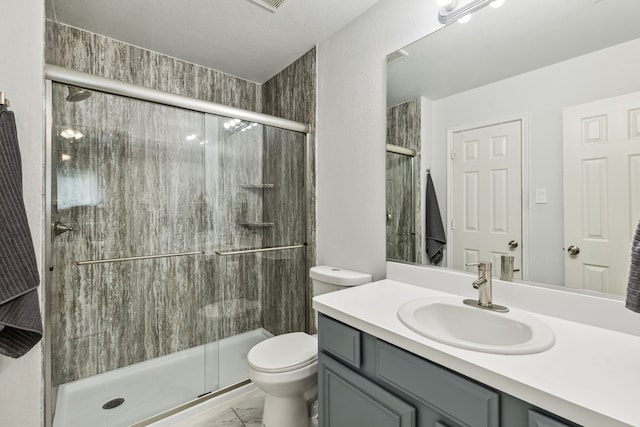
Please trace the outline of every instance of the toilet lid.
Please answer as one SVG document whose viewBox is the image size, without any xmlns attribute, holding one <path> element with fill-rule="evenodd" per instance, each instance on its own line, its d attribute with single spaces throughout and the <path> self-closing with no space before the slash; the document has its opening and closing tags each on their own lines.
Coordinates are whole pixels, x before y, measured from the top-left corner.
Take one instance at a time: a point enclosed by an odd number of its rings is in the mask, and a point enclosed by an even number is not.
<svg viewBox="0 0 640 427">
<path fill-rule="evenodd" d="M 305 333 L 296 332 L 281 335 L 270 338 L 254 346 L 248 353 L 248 361 L 250 366 L 257 371 L 272 373 L 290 371 L 309 365 L 317 360 L 317 339 Z"/>
</svg>

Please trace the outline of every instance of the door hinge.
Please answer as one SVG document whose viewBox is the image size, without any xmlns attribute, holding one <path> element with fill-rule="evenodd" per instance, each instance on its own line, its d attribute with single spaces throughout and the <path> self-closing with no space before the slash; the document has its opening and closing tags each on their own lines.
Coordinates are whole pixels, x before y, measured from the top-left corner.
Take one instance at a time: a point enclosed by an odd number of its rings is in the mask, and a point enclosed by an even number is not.
<svg viewBox="0 0 640 427">
<path fill-rule="evenodd" d="M 455 150 L 451 150 L 450 157 L 453 160 L 455 160 Z"/>
<path fill-rule="evenodd" d="M 451 230 L 455 230 L 455 223 L 453 219 L 452 218 L 450 226 Z"/>
</svg>

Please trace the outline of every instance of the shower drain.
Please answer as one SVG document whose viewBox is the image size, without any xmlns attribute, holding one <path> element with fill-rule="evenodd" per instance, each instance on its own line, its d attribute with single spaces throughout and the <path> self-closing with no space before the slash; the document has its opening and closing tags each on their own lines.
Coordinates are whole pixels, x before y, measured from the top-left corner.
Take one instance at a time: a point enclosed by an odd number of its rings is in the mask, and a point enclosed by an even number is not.
<svg viewBox="0 0 640 427">
<path fill-rule="evenodd" d="M 121 405 L 125 402 L 125 398 L 115 398 L 105 402 L 102 406 L 102 408 L 106 410 L 113 409 Z"/>
</svg>

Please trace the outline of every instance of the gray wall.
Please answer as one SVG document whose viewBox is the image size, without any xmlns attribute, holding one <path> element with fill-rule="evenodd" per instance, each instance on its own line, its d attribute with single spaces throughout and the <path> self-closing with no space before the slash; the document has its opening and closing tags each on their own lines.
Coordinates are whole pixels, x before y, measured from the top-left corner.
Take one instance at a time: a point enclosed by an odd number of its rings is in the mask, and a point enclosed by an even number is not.
<svg viewBox="0 0 640 427">
<path fill-rule="evenodd" d="M 308 186 L 310 190 L 309 211 L 306 227 L 309 245 L 306 252 L 307 265 L 310 267 L 316 264 L 316 190 L 316 167 L 315 163 L 316 147 L 316 119 L 317 97 L 316 83 L 317 79 L 316 64 L 317 53 L 315 47 L 300 58 L 264 84 L 262 88 L 262 97 L 263 113 L 309 124 L 311 128 L 308 142 L 309 172 L 306 177 L 299 175 L 294 177 L 280 176 L 278 178 L 282 184 L 279 188 L 280 193 L 276 193 L 272 196 L 283 203 L 287 202 L 287 180 L 293 180 L 308 179 Z M 306 271 L 298 280 L 306 284 L 307 323 L 309 332 L 316 332 L 313 323 L 314 316 L 311 307 L 312 291 L 310 279 Z M 280 157 L 291 160 L 291 154 L 281 153 L 276 156 L 269 156 L 276 159 Z M 282 295 L 282 297 L 297 301 L 297 295 Z M 271 144 L 270 148 L 266 151 L 268 155 L 279 146 Z M 280 227 L 278 233 L 286 233 L 289 227 Z M 288 224 L 288 219 L 284 218 L 277 223 Z M 287 209 L 279 209 L 286 215 Z M 301 296 L 303 290 L 297 289 Z M 277 172 L 278 168 L 269 168 Z M 295 168 L 300 172 L 303 168 Z"/>
<path fill-rule="evenodd" d="M 104 152 L 78 153 L 90 163 L 80 166 L 108 177 L 116 188 L 105 190 L 105 204 L 115 210 L 80 207 L 64 209 L 63 217 L 79 230 L 60 237 L 54 248 L 56 263 L 52 291 L 51 312 L 54 337 L 52 368 L 54 385 L 59 384 L 260 327 L 277 334 L 305 329 L 309 302 L 307 264 L 315 258 L 312 250 L 300 249 L 262 255 L 183 257 L 69 268 L 74 260 L 78 260 L 186 251 L 264 247 L 304 243 L 307 225 L 305 215 L 291 215 L 304 200 L 304 192 L 291 192 L 292 183 L 304 183 L 303 135 L 260 127 L 232 135 L 224 131 L 221 121 L 195 113 L 170 109 L 178 125 L 162 122 L 166 107 L 119 99 L 108 110 L 93 108 L 103 125 L 116 122 L 126 134 L 114 136 L 115 130 L 96 136 Z M 47 22 L 47 63 L 248 110 L 261 111 L 264 96 L 266 113 L 313 124 L 315 120 L 315 49 L 263 86 L 61 24 Z M 193 132 L 212 142 L 204 145 L 169 144 Z M 276 226 L 264 229 L 241 226 L 242 221 L 274 222 Z M 248 190 L 240 184 L 263 183 L 274 183 L 273 190 Z M 78 118 L 73 109 L 57 118 L 63 126 L 67 116 Z M 109 139 L 118 140 L 119 148 L 109 147 Z M 214 320 L 202 314 L 215 312 Z"/>
<path fill-rule="evenodd" d="M 422 143 L 421 139 L 422 127 L 421 99 L 417 98 L 387 109 L 387 138 L 385 143 L 415 150 L 417 155 L 413 159 L 409 156 L 388 152 L 386 158 L 386 197 L 387 215 L 392 215 L 387 221 L 386 255 L 387 259 L 414 262 L 422 262 L 422 230 L 420 214 L 421 192 L 421 159 Z"/>
</svg>

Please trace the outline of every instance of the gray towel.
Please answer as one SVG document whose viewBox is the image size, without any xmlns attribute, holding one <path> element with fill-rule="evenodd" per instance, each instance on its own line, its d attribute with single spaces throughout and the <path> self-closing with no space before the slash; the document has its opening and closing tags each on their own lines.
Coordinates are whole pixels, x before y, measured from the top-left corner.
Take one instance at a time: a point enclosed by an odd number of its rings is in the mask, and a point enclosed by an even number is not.
<svg viewBox="0 0 640 427">
<path fill-rule="evenodd" d="M 431 263 L 435 265 L 439 264 L 443 258 L 443 249 L 446 244 L 446 236 L 443 225 L 435 190 L 432 179 L 429 173 L 427 175 L 427 184 L 425 206 L 425 211 L 426 215 L 425 220 L 426 251 Z"/>
<path fill-rule="evenodd" d="M 627 289 L 626 306 L 629 309 L 636 312 L 640 312 L 640 224 L 639 222 L 633 241 L 631 255 L 631 262 L 628 285 Z"/>
<path fill-rule="evenodd" d="M 22 174 L 21 161 L 14 116 L 4 105 L 0 105 L 0 325 L 4 326 L 0 332 L 0 353 L 15 358 L 22 356 L 38 343 L 42 336 L 42 327 L 37 287 L 39 283 L 39 277 L 31 234 L 28 226 L 22 191 Z"/>
</svg>

